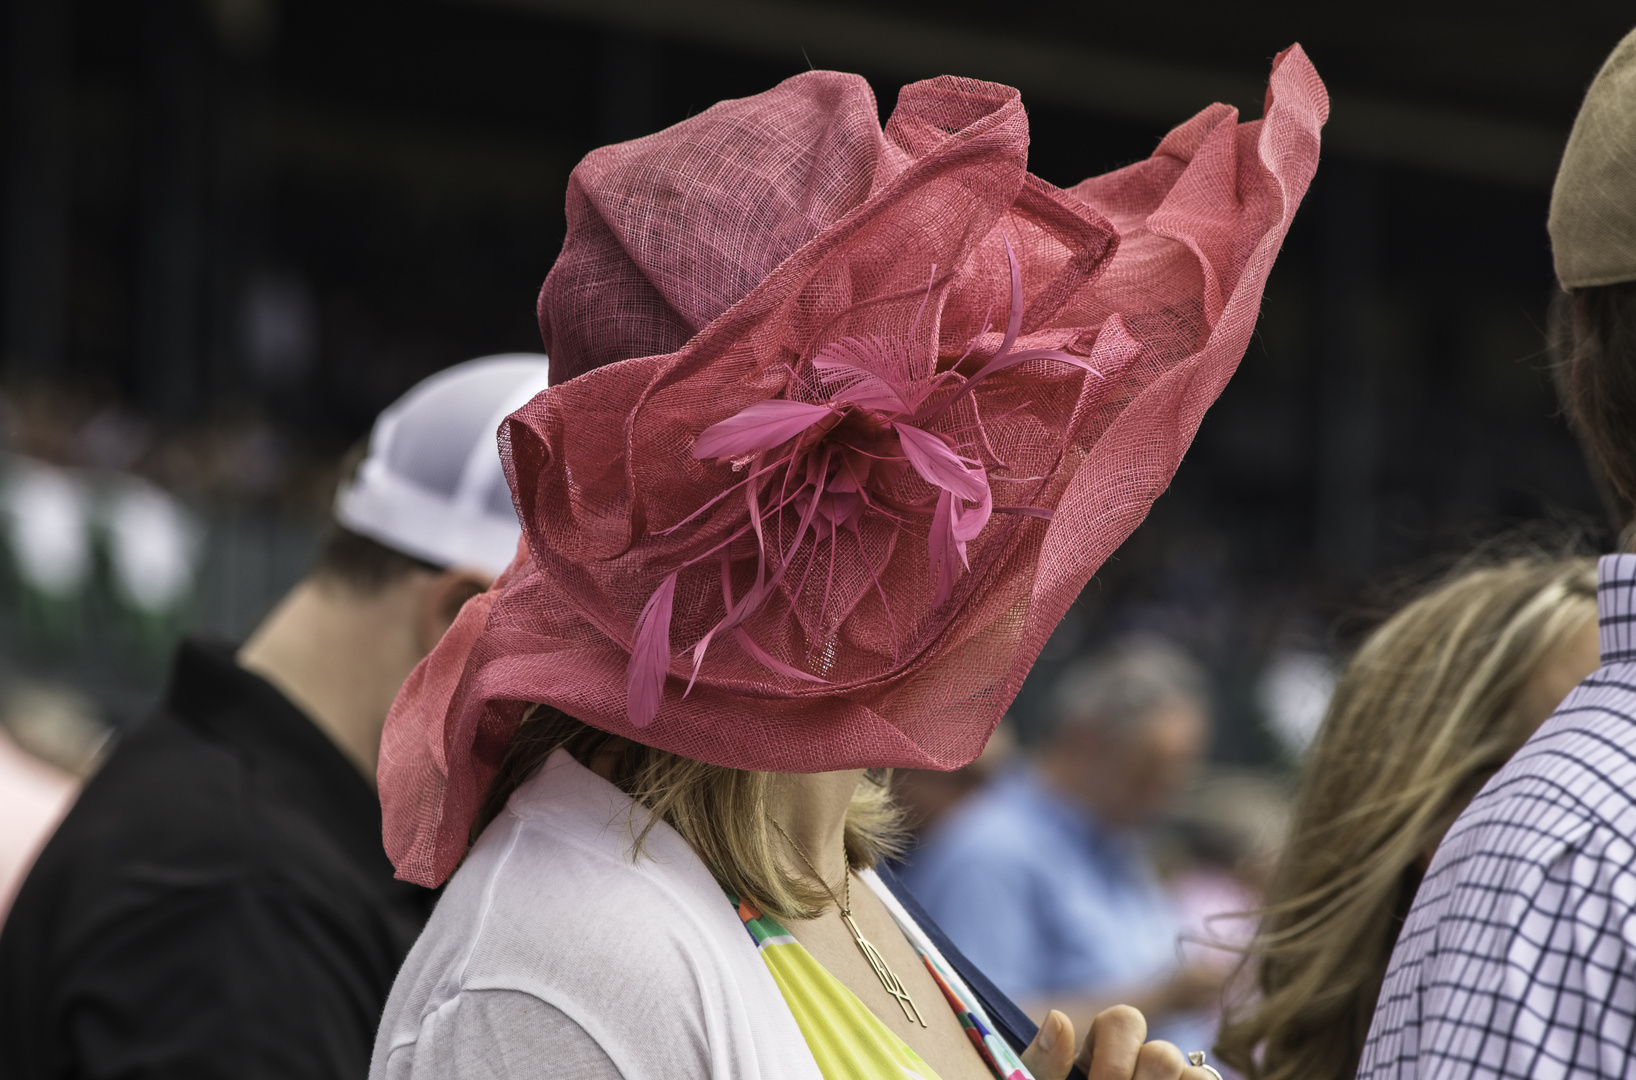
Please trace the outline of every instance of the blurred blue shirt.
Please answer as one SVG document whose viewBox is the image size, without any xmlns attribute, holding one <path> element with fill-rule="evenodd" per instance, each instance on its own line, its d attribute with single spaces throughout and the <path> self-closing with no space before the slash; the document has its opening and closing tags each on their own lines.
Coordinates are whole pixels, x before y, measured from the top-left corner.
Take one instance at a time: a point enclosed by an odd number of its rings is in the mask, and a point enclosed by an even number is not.
<svg viewBox="0 0 1636 1080">
<path fill-rule="evenodd" d="M 1006 773 L 960 806 L 934 828 L 912 856 L 903 876 L 917 898 L 960 950 L 1008 996 L 1024 1001 L 1131 988 L 1161 980 L 1177 968 L 1181 920 L 1153 874 L 1144 844 L 1136 834 L 1105 828 L 1087 812 L 1054 793 L 1031 766 Z M 1183 1050 L 1206 1048 L 1213 1028 L 1207 1021 L 1155 1025 L 1149 1037 L 1176 1040 Z"/>
</svg>

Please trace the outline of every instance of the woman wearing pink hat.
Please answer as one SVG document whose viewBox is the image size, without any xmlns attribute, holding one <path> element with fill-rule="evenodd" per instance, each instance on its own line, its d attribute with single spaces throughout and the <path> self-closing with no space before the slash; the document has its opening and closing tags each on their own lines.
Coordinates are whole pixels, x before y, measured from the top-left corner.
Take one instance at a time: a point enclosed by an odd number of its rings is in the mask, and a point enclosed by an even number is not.
<svg viewBox="0 0 1636 1080">
<path fill-rule="evenodd" d="M 569 182 L 567 241 L 538 301 L 553 386 L 505 421 L 500 439 L 526 542 L 493 590 L 476 600 L 404 687 L 387 725 L 379 775 L 388 849 L 402 877 L 448 890 L 399 976 L 377 1040 L 371 1076 L 928 1078 L 1065 1077 L 1076 1054 L 1071 1024 L 1054 1012 L 1036 1032 L 873 867 L 898 839 L 896 817 L 878 769 L 959 767 L 977 756 L 1066 607 L 1149 509 L 1247 345 L 1268 270 L 1315 167 L 1327 97 L 1306 56 L 1294 47 L 1274 64 L 1264 120 L 1246 123 L 1218 104 L 1172 132 L 1149 160 L 1063 191 L 1027 173 L 1028 119 L 1014 89 L 949 76 L 905 87 L 884 130 L 864 79 L 820 70 L 584 159 Z M 1207 1077 L 1213 1070 L 1145 1037 L 1139 1013 L 1116 1009 L 1098 1019 L 1080 1059 L 1094 1077 Z"/>
</svg>

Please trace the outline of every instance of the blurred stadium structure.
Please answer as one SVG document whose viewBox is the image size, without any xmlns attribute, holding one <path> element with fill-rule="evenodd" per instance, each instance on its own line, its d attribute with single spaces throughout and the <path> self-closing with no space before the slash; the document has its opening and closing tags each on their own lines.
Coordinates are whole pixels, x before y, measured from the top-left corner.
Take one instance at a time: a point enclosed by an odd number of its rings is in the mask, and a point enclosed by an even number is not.
<svg viewBox="0 0 1636 1080">
<path fill-rule="evenodd" d="M 1269 58 L 1292 40 L 1303 42 L 1335 94 L 1324 165 L 1269 288 L 1261 335 L 1150 522 L 1093 585 L 1044 659 L 1045 668 L 1110 632 L 1144 628 L 1177 636 L 1210 660 L 1222 687 L 1221 760 L 1259 761 L 1275 751 L 1268 703 L 1313 700 L 1287 673 L 1321 686 L 1331 621 L 1371 581 L 1510 523 L 1552 517 L 1600 522 L 1604 510 L 1551 393 L 1544 342 L 1552 279 L 1544 222 L 1550 177 L 1583 86 L 1631 20 L 1629 6 L 1603 0 L 1551 4 L 1419 2 L 1096 5 L 1039 0 L 254 0 L 5 0 L 0 336 L 7 450 L 3 496 L 7 599 L 0 611 L 0 702 L 55 685 L 119 723 L 136 715 L 158 686 L 168 642 L 186 626 L 238 636 L 299 572 L 321 526 L 335 459 L 383 405 L 427 372 L 475 355 L 538 348 L 532 300 L 560 245 L 565 177 L 587 149 L 665 126 L 722 98 L 756 92 L 811 64 L 868 75 L 887 111 L 903 81 L 949 72 L 1012 82 L 1031 105 L 1036 173 L 1061 184 L 1146 156 L 1164 131 L 1214 99 L 1257 115 Z"/>
</svg>

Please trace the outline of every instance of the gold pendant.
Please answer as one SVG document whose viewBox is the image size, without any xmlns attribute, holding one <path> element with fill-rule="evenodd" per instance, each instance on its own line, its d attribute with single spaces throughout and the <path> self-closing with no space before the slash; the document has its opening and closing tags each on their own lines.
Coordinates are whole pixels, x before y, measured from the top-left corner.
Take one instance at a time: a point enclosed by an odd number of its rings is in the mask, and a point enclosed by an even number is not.
<svg viewBox="0 0 1636 1080">
<path fill-rule="evenodd" d="M 917 1023 L 923 1028 L 928 1027 L 914 1003 L 898 977 L 893 973 L 877 950 L 863 935 L 853 919 L 850 910 L 850 867 L 843 879 L 844 899 L 837 896 L 803 851 L 776 820 L 769 816 L 768 820 L 781 835 L 836 904 L 840 916 L 853 937 L 856 944 L 884 988 L 899 1004 L 906 1019 Z"/>
<path fill-rule="evenodd" d="M 916 1022 L 923 1028 L 927 1027 L 912 999 L 897 976 L 891 970 L 877 950 L 862 934 L 849 912 L 842 910 L 841 916 L 851 933 L 857 946 L 868 962 L 887 992 L 897 1000 L 906 1019 Z"/>
</svg>

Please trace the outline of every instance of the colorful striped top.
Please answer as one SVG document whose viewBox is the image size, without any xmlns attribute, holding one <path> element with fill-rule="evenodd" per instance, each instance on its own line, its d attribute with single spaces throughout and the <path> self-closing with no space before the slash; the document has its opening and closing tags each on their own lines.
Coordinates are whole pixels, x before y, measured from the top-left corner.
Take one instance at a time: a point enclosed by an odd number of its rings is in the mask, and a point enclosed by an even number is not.
<svg viewBox="0 0 1636 1080">
<path fill-rule="evenodd" d="M 786 1001 L 825 1080 L 937 1080 L 936 1074 L 850 990 L 818 963 L 780 923 L 751 903 L 728 895 Z M 919 934 L 906 934 L 996 1080 L 1034 1080 L 1013 1051 L 997 1033 L 976 998 L 954 973 L 917 941 Z"/>
</svg>

